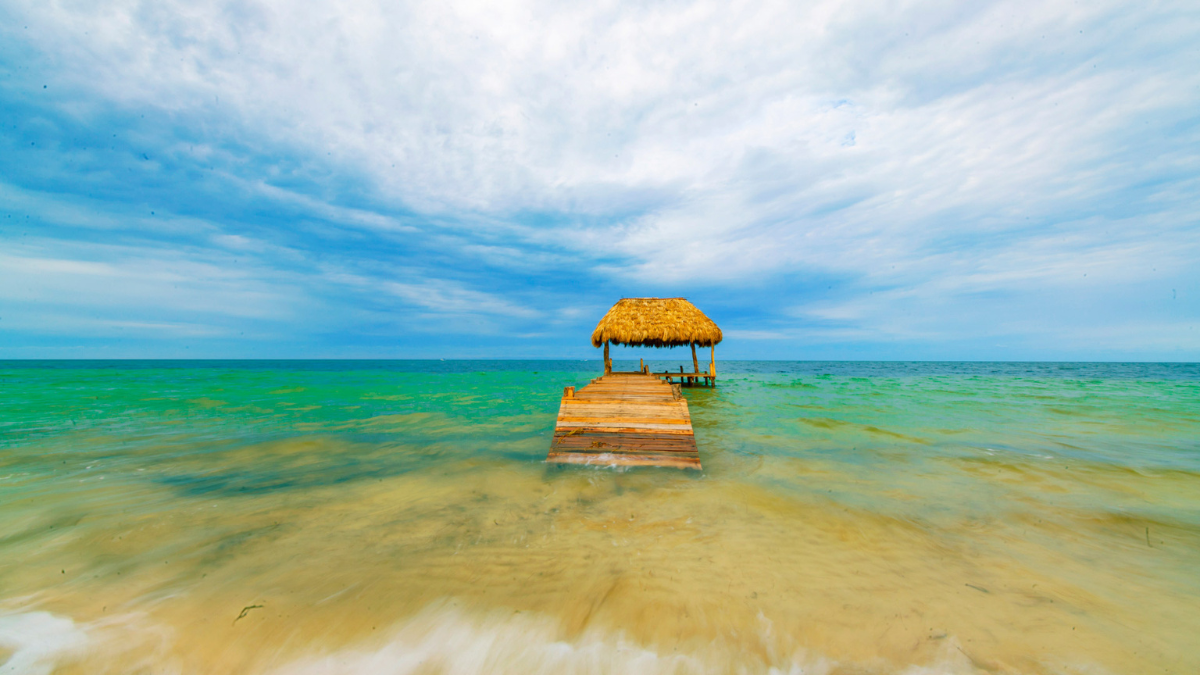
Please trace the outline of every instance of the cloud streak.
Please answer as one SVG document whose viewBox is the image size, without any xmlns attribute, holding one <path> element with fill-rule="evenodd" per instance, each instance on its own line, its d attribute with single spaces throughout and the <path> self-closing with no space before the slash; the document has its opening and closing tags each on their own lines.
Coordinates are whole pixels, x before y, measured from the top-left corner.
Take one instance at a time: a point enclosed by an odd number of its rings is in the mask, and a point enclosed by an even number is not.
<svg viewBox="0 0 1200 675">
<path fill-rule="evenodd" d="M 549 3 L 291 3 L 249 0 L 216 4 L 9 2 L 0 8 L 0 108 L 7 113 L 0 176 L 7 284 L 20 277 L 28 291 L 0 293 L 28 319 L 0 348 L 30 353 L 39 331 L 35 300 L 63 315 L 99 312 L 105 320 L 160 327 L 162 315 L 228 334 L 291 335 L 298 354 L 479 355 L 473 336 L 484 335 L 507 354 L 587 355 L 586 334 L 604 307 L 621 295 L 688 295 L 728 328 L 734 355 L 786 357 L 1059 358 L 1199 358 L 1200 160 L 1200 12 L 1186 3 L 993 2 L 928 5 L 883 2 L 594 4 L 580 7 Z M 442 340 L 433 346 L 386 337 L 416 323 Z M 96 346 L 92 334 L 46 315 L 45 330 L 77 331 L 81 353 Z M 101 269 L 116 275 L 106 302 L 84 292 Z M 215 355 L 249 353 L 232 338 L 209 345 Z M 179 278 L 193 296 L 148 293 Z M 139 316 L 107 316 L 105 308 L 143 306 Z M 47 263 L 88 266 L 89 273 L 56 271 Z"/>
</svg>

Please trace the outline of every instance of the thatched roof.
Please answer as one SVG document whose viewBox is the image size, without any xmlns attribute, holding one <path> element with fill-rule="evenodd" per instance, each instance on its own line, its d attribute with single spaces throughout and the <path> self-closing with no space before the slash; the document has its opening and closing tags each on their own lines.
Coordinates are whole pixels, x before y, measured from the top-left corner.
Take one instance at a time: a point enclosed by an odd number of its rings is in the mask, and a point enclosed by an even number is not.
<svg viewBox="0 0 1200 675">
<path fill-rule="evenodd" d="M 600 321 L 592 335 L 592 346 L 599 347 L 606 342 L 634 346 L 673 347 L 694 344 L 701 346 L 712 346 L 722 341 L 722 333 L 715 323 L 684 298 L 626 298 L 617 302 Z"/>
</svg>

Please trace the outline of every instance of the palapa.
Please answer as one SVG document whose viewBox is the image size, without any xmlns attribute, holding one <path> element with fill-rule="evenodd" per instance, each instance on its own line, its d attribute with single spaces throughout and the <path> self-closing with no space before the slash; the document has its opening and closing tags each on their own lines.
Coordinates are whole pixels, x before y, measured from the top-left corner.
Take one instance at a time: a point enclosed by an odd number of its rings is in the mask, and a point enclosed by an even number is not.
<svg viewBox="0 0 1200 675">
<path fill-rule="evenodd" d="M 600 321 L 592 335 L 592 346 L 604 348 L 605 374 L 612 373 L 612 363 L 609 353 L 609 344 L 657 347 L 691 346 L 695 376 L 688 381 L 694 384 L 701 374 L 695 346 L 712 348 L 707 381 L 715 384 L 715 345 L 722 341 L 722 332 L 715 323 L 684 298 L 624 298 L 617 302 Z"/>
<path fill-rule="evenodd" d="M 670 347 L 692 345 L 711 348 L 722 341 L 722 333 L 718 326 L 685 298 L 625 298 L 617 302 L 599 322 L 591 338 L 593 346 L 598 347 L 606 343 L 633 346 Z"/>
</svg>

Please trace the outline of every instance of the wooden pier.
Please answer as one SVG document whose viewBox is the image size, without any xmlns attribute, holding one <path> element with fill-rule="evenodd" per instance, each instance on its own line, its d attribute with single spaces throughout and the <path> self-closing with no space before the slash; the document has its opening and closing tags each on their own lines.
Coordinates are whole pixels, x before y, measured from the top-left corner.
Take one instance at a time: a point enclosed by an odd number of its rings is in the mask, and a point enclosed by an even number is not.
<svg viewBox="0 0 1200 675">
<path fill-rule="evenodd" d="M 577 391 L 572 387 L 566 388 L 561 403 L 552 444 L 546 462 L 552 463 L 612 466 L 660 466 L 695 469 L 701 467 L 687 403 L 680 393 L 679 386 L 662 381 L 661 376 L 642 373 L 611 373 L 598 378 Z"/>
</svg>

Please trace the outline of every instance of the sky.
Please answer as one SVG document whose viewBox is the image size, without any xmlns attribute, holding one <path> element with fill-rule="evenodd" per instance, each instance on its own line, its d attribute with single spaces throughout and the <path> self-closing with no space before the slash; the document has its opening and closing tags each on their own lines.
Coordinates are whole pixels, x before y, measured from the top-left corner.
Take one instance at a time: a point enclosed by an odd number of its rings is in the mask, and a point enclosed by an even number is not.
<svg viewBox="0 0 1200 675">
<path fill-rule="evenodd" d="M 1067 360 L 1200 361 L 1200 3 L 1127 1 L 811 2 L 419 2 L 234 0 L 225 2 L 0 0 L 0 358 L 600 358 L 588 339 L 597 321 L 619 297 L 687 297 L 724 329 L 716 357 L 736 359 Z M 618 357 L 683 358 L 684 354 L 620 349 Z"/>
</svg>

